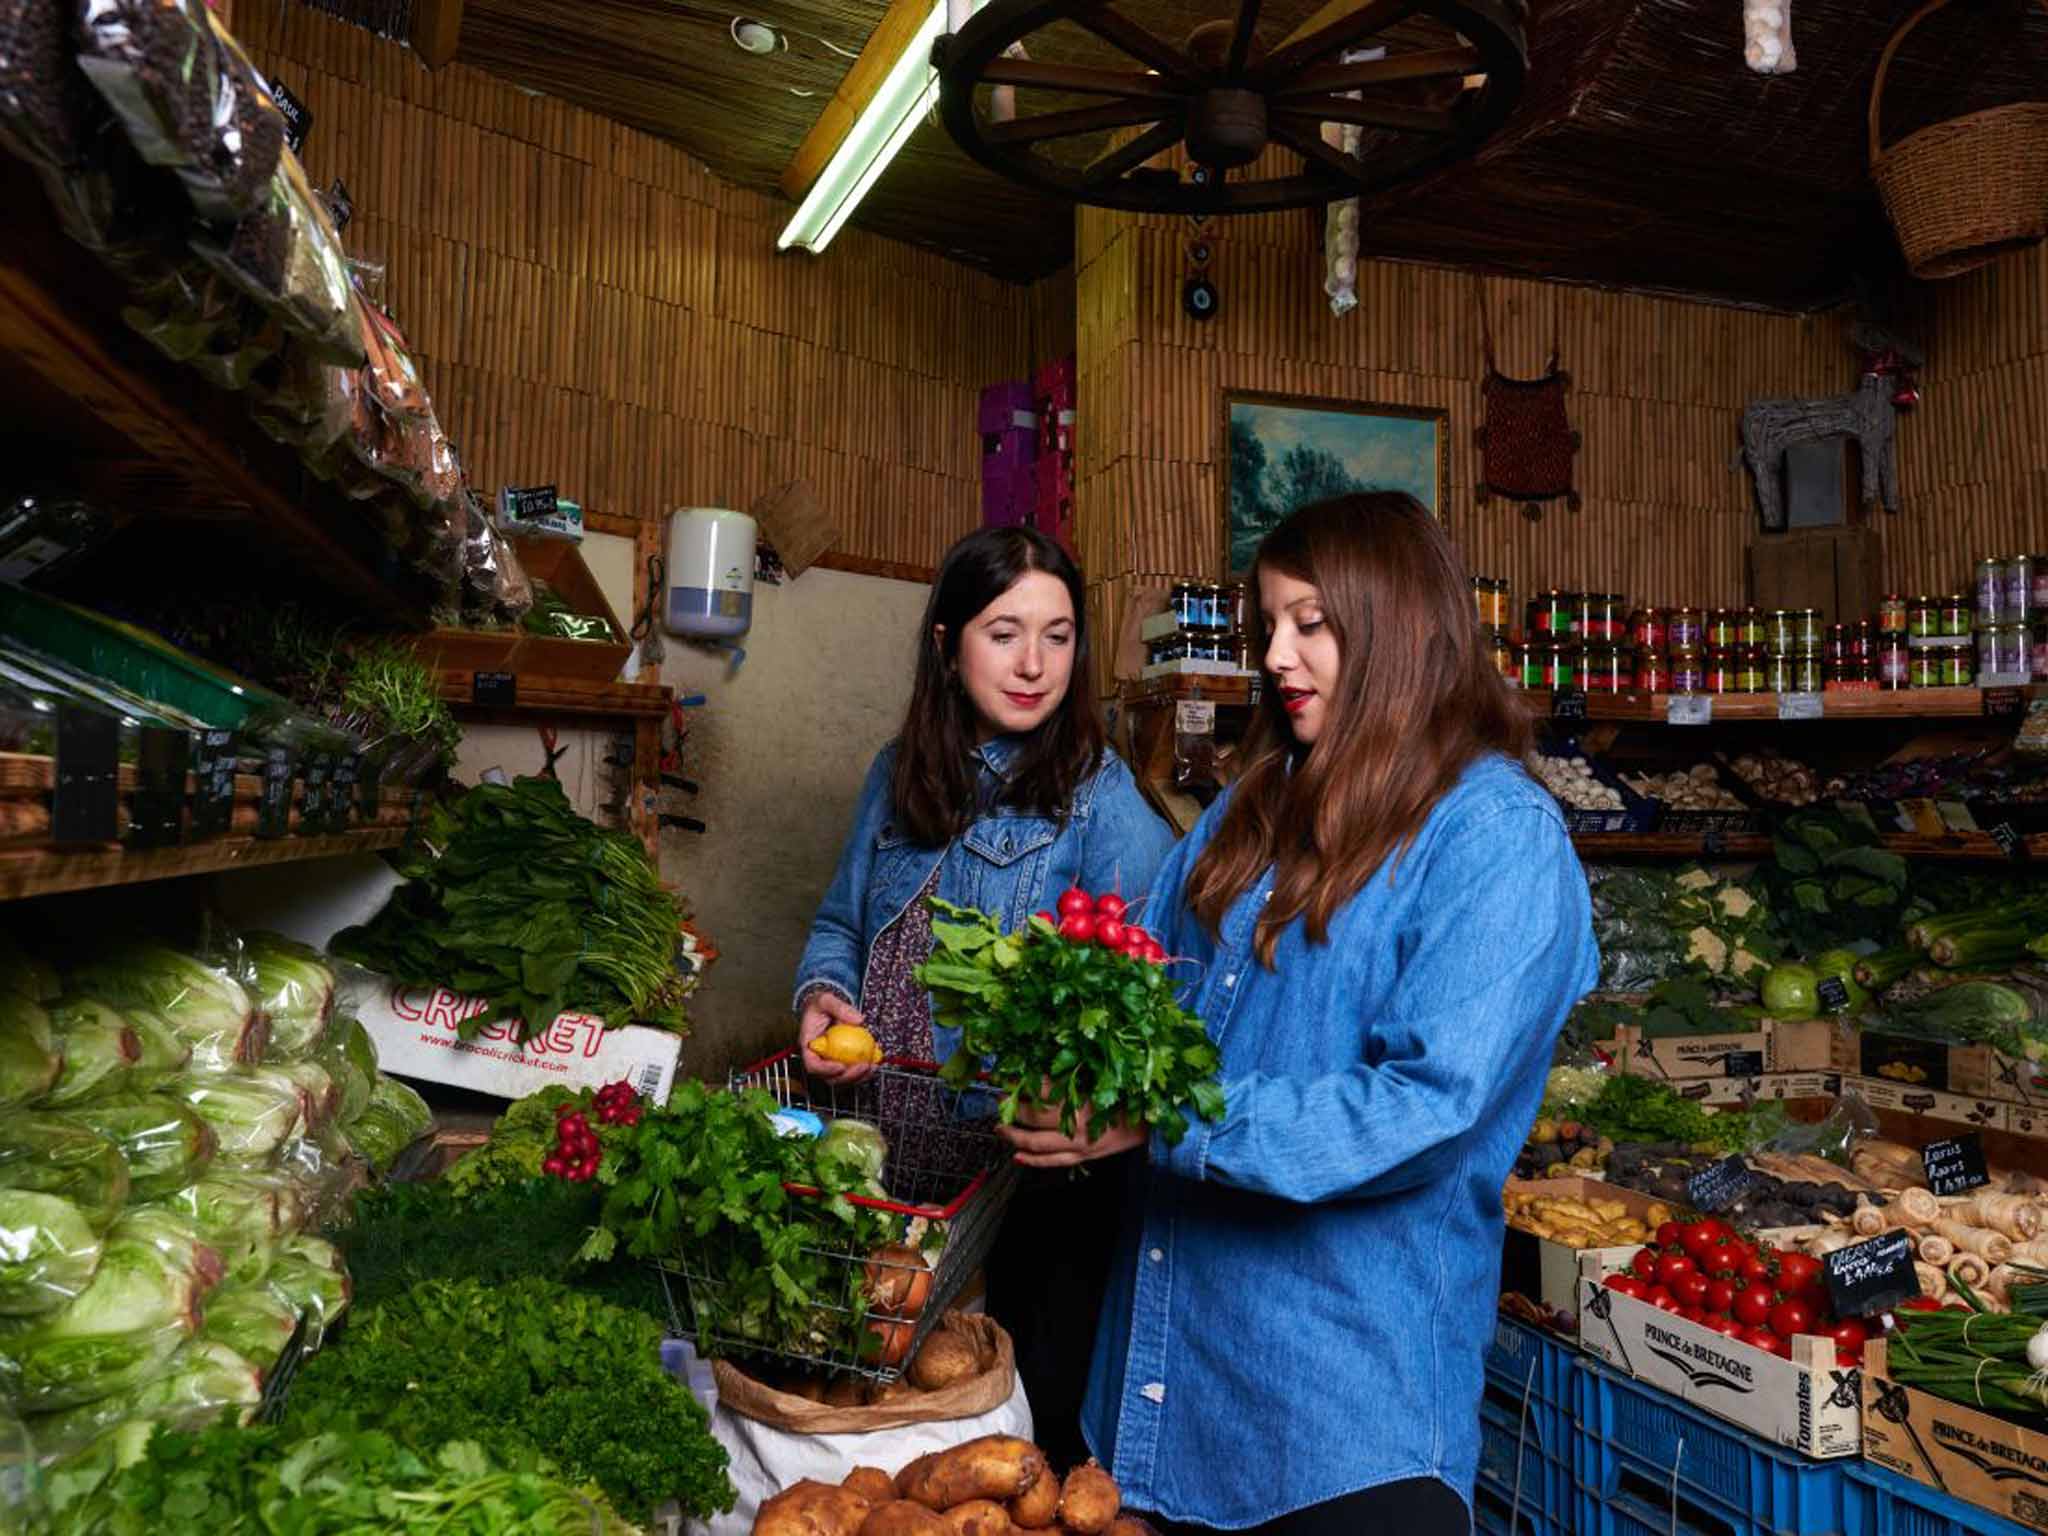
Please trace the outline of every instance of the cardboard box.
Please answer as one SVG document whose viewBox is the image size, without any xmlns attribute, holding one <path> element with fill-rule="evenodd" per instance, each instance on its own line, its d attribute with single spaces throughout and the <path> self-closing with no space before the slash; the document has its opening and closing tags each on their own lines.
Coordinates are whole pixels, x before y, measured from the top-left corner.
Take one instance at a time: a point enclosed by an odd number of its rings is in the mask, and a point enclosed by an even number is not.
<svg viewBox="0 0 2048 1536">
<path fill-rule="evenodd" d="M 2028 1105 L 2009 1105 L 2006 1110 L 2007 1122 L 2005 1128 L 2014 1134 L 2031 1138 L 2048 1139 L 2048 1108 Z"/>
<path fill-rule="evenodd" d="M 1864 1456 L 1872 1463 L 2035 1531 L 2048 1532 L 2048 1433 L 2025 1430 L 2005 1420 L 1894 1381 L 1887 1374 L 1887 1341 L 1877 1338 L 1867 1344 L 1861 1388 L 1864 1411 Z"/>
<path fill-rule="evenodd" d="M 1628 1263 L 1635 1249 L 1584 1253 L 1580 1259 L 1579 1347 L 1618 1370 L 1780 1446 L 1820 1459 L 1856 1456 L 1862 1445 L 1858 1372 L 1838 1366 L 1833 1341 L 1810 1334 L 1793 1340 L 1791 1359 L 1782 1359 L 1604 1287 L 1604 1279 Z"/>
<path fill-rule="evenodd" d="M 1582 1257 L 1619 1255 L 1623 1264 L 1641 1245 L 1631 1244 L 1614 1248 L 1578 1250 L 1509 1226 L 1504 1237 L 1501 1291 L 1520 1295 L 1544 1308 L 1553 1327 L 1570 1334 L 1579 1313 L 1579 1280 Z M 1660 1203 L 1652 1196 L 1593 1178 L 1509 1179 L 1503 1192 L 1570 1198 L 1620 1201 L 1635 1216 L 1646 1219 L 1652 1206 Z"/>
<path fill-rule="evenodd" d="M 2048 1105 L 2048 1078 L 2023 1060 L 2011 1058 L 1987 1045 L 1932 1042 L 1820 1019 L 1772 1023 L 1772 1071 L 1828 1071 L 1896 1083 L 1902 1088 L 1924 1090 L 1998 1102 Z"/>
<path fill-rule="evenodd" d="M 1624 1074 L 1676 1082 L 1689 1079 L 1762 1077 L 1769 1068 L 1771 1045 L 1769 1028 L 1761 1025 L 1755 1030 L 1726 1034 L 1646 1038 L 1638 1025 L 1617 1025 L 1615 1044 Z"/>
<path fill-rule="evenodd" d="M 377 1045 L 381 1067 L 394 1075 L 453 1085 L 507 1099 L 523 1097 L 551 1084 L 576 1089 L 625 1080 L 656 1103 L 664 1103 L 677 1076 L 681 1036 L 634 1025 L 608 1031 L 597 1017 L 564 1013 L 548 1030 L 520 1045 L 514 1042 L 514 1020 L 499 1020 L 483 1026 L 471 1040 L 461 1039 L 458 1026 L 484 1009 L 484 1000 L 461 996 L 446 988 L 408 988 L 360 971 L 351 985 L 359 1017 Z"/>
<path fill-rule="evenodd" d="M 2048 1070 L 2024 1058 L 2011 1056 L 1990 1046 L 1951 1047 L 1948 1091 L 2037 1111 L 2048 1110 Z"/>
<path fill-rule="evenodd" d="M 1872 1108 L 1912 1114 L 1984 1129 L 2005 1129 L 2007 1118 L 2005 1104 L 1901 1084 L 1887 1079 L 1845 1075 L 1843 1079 L 1843 1092 L 1854 1089 Z"/>
</svg>

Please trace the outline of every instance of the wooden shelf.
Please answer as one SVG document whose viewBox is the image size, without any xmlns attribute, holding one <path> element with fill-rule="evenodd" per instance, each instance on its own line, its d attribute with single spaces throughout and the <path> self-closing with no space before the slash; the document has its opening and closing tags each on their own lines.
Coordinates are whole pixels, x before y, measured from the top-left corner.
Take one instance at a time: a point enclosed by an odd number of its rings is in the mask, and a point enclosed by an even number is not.
<svg viewBox="0 0 2048 1536">
<path fill-rule="evenodd" d="M 1849 719 L 1937 719 L 1985 717 L 1985 691 L 1972 687 L 1919 689 L 1886 692 L 1842 691 L 1822 694 L 1822 721 Z M 1586 719 L 1664 723 L 1672 694 L 1594 693 L 1585 695 Z M 1725 694 L 1699 696 L 1711 698 L 1713 722 L 1779 720 L 1779 694 Z M 1522 690 L 1522 695 L 1532 713 L 1550 718 L 1554 699 L 1549 690 Z"/>
<path fill-rule="evenodd" d="M 475 672 L 467 670 L 444 670 L 441 674 L 441 697 L 453 707 L 483 715 L 538 719 L 577 716 L 617 719 L 660 719 L 668 713 L 672 693 L 665 685 L 604 682 L 514 674 L 515 702 L 511 705 L 477 703 L 473 694 Z"/>
<path fill-rule="evenodd" d="M 1704 836 L 1694 833 L 1680 834 L 1580 833 L 1571 838 L 1582 859 L 1631 858 L 1711 858 L 1737 860 L 1770 858 L 1773 840 L 1761 835 L 1732 836 L 1721 840 L 1709 854 Z M 1908 858 L 1944 861 L 2007 861 L 2008 857 L 1989 836 L 1974 835 L 1934 838 L 1899 834 L 1883 837 L 1881 846 Z M 2037 834 L 2024 839 L 2032 859 L 2048 859 L 2048 834 Z"/>
<path fill-rule="evenodd" d="M 1176 674 L 1149 679 L 1127 680 L 1119 685 L 1119 697 L 1126 706 L 1144 705 L 1170 701 L 1202 699 L 1214 702 L 1223 707 L 1247 707 L 1255 701 L 1254 685 L 1259 681 L 1256 677 L 1229 675 Z"/>
<path fill-rule="evenodd" d="M 391 848 L 403 842 L 408 832 L 402 827 L 381 827 L 331 835 L 269 839 L 234 837 L 176 847 L 132 850 L 108 849 L 0 851 L 0 900 L 145 882 L 257 866 L 311 860 Z"/>
<path fill-rule="evenodd" d="M 250 539 L 278 554 L 299 581 L 325 586 L 371 617 L 408 629 L 424 628 L 425 583 L 396 567 L 361 508 L 310 475 L 293 452 L 272 441 L 252 422 L 247 397 L 215 388 L 194 371 L 166 358 L 119 319 L 120 281 L 57 230 L 42 191 L 24 165 L 0 155 L 0 198 L 17 210 L 0 248 L 0 395 L 14 429 L 71 457 L 86 488 L 122 515 L 170 520 L 182 517 L 246 525 Z"/>
</svg>

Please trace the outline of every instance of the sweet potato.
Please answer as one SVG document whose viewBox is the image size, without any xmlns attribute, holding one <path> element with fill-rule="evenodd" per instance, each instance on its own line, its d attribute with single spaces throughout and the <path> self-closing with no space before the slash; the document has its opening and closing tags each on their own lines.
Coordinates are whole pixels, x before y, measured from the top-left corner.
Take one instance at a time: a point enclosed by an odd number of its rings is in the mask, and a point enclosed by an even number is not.
<svg viewBox="0 0 2048 1536">
<path fill-rule="evenodd" d="M 893 1478 L 879 1468 L 862 1466 L 854 1469 L 842 1482 L 842 1486 L 877 1506 L 896 1501 L 896 1496 Z"/>
<path fill-rule="evenodd" d="M 868 1501 L 850 1490 L 806 1479 L 797 1483 L 762 1504 L 752 1529 L 752 1536 L 859 1536 L 870 1509 Z"/>
<path fill-rule="evenodd" d="M 1083 1536 L 1102 1536 L 1120 1510 L 1120 1491 L 1112 1478 L 1092 1460 L 1070 1472 L 1063 1485 L 1059 1511 L 1060 1521 L 1066 1528 Z"/>
<path fill-rule="evenodd" d="M 877 1506 L 869 1513 L 858 1531 L 858 1536 L 954 1536 L 943 1517 L 914 1502 L 899 1500 Z"/>
<path fill-rule="evenodd" d="M 979 1374 L 979 1360 L 973 1344 L 961 1334 L 941 1329 L 930 1333 L 908 1367 L 909 1378 L 919 1389 L 937 1391 L 971 1379 Z"/>
<path fill-rule="evenodd" d="M 1015 1529 L 1007 1511 L 1002 1505 L 988 1500 L 976 1499 L 952 1507 L 942 1517 L 954 1536 L 1013 1536 Z"/>
<path fill-rule="evenodd" d="M 1041 1530 L 1055 1525 L 1061 1493 L 1061 1479 L 1048 1468 L 1026 1491 L 1011 1502 L 1009 1512 L 1013 1525 L 1019 1529 L 1029 1531 Z"/>
<path fill-rule="evenodd" d="M 898 1493 L 932 1510 L 944 1510 L 973 1499 L 1005 1501 L 1015 1498 L 1048 1473 L 1044 1456 L 1034 1444 L 1017 1437 L 990 1435 L 970 1441 L 928 1458 L 921 1458 L 898 1475 Z M 1105 1527 L 1115 1511 L 1113 1505 L 1101 1521 Z"/>
</svg>

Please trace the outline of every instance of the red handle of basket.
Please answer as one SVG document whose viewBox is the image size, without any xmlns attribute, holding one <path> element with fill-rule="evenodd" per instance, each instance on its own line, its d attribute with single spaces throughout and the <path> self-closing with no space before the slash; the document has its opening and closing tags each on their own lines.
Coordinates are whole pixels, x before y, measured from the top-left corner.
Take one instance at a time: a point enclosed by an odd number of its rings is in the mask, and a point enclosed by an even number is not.
<svg viewBox="0 0 2048 1536">
<path fill-rule="evenodd" d="M 1880 116 L 1882 96 L 1888 72 L 1896 54 L 1908 35 L 1922 20 L 1948 4 L 1950 0 L 1926 0 L 1893 34 L 1882 53 L 1874 79 L 1868 114 L 1869 160 L 1873 170 L 1882 156 Z M 2041 0 L 2044 9 L 2048 9 L 2048 0 Z"/>
</svg>

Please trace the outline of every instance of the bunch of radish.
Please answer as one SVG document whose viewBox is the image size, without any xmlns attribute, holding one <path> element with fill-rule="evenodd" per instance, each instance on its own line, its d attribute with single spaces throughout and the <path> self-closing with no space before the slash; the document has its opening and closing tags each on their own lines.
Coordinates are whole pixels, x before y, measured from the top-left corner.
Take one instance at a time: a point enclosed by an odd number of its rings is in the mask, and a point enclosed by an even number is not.
<svg viewBox="0 0 2048 1536">
<path fill-rule="evenodd" d="M 555 1151 L 543 1160 L 542 1169 L 545 1174 L 574 1182 L 587 1182 L 596 1175 L 602 1159 L 602 1148 L 586 1117 L 572 1105 L 564 1104 L 557 1108 L 557 1145 Z"/>
<path fill-rule="evenodd" d="M 1077 886 L 1067 890 L 1059 897 L 1057 912 L 1040 911 L 1035 917 L 1054 930 L 1060 939 L 1079 945 L 1091 944 L 1154 966 L 1163 966 L 1168 961 L 1165 949 L 1143 927 L 1125 921 L 1128 909 L 1122 897 L 1111 891 L 1095 897 Z"/>
<path fill-rule="evenodd" d="M 600 1122 L 607 1125 L 639 1125 L 642 1115 L 639 1096 L 627 1081 L 621 1080 L 600 1088 L 594 1096 L 593 1106 Z"/>
</svg>

